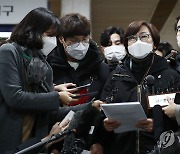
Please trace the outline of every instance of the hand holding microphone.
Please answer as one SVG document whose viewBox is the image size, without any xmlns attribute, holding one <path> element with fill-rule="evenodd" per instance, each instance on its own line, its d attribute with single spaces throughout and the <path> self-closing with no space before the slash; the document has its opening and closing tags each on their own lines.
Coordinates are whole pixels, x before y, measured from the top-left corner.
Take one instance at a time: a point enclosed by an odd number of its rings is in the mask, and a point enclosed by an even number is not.
<svg viewBox="0 0 180 154">
<path fill-rule="evenodd" d="M 54 125 L 53 126 L 49 134 L 49 135 L 42 139 L 42 141 L 46 141 L 45 140 L 49 143 L 46 145 L 46 149 L 47 148 L 53 144 L 55 143 L 63 140 L 65 135 L 67 135 L 65 134 L 69 132 L 65 131 L 69 125 L 70 120 L 69 122 L 69 120 L 64 120 L 66 121 L 58 122 Z"/>
<path fill-rule="evenodd" d="M 92 103 L 89 103 L 87 107 L 83 110 L 77 111 L 74 115 L 69 125 L 68 130 L 71 130 L 76 129 L 76 133 L 72 133 L 66 136 L 64 140 L 63 149 L 61 150 L 61 154 L 68 154 L 66 153 L 74 154 L 81 153 L 86 147 L 89 142 L 90 138 L 89 134 L 91 129 L 91 126 L 95 126 L 94 125 L 99 118 L 100 114 L 100 112 L 96 107 L 92 106 Z"/>
</svg>

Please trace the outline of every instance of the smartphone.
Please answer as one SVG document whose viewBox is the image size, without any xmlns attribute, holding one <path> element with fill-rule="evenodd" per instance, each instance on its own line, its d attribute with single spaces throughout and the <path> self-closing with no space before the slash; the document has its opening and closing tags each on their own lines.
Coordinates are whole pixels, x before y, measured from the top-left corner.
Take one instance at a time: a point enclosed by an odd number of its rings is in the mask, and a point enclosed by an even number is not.
<svg viewBox="0 0 180 154">
<path fill-rule="evenodd" d="M 75 96 L 71 98 L 77 99 L 81 97 L 88 96 L 93 96 L 97 94 L 99 92 L 97 91 L 93 92 L 91 92 L 83 94 L 78 94 Z"/>
<path fill-rule="evenodd" d="M 91 83 L 87 83 L 89 84 L 82 85 L 78 87 L 75 88 L 80 89 L 88 87 L 92 84 Z"/>
</svg>

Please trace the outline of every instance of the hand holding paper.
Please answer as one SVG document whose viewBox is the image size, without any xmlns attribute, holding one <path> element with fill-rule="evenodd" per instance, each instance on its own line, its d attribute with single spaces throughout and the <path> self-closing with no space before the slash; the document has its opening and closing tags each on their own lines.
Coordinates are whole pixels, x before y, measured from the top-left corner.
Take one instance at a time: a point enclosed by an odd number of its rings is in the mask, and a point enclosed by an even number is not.
<svg viewBox="0 0 180 154">
<path fill-rule="evenodd" d="M 153 119 L 147 118 L 149 119 L 140 120 L 137 124 L 136 126 L 139 128 L 149 132 L 152 132 L 153 128 Z"/>
<path fill-rule="evenodd" d="M 119 121 L 122 124 L 119 127 L 114 130 L 116 134 L 117 133 L 125 132 L 129 131 L 136 130 L 140 129 L 136 127 L 136 124 L 141 120 L 147 119 L 147 118 L 141 105 L 139 102 L 129 102 L 125 103 L 121 103 L 105 104 L 101 104 L 101 106 L 105 114 L 108 118 L 109 119 L 111 119 Z"/>
<path fill-rule="evenodd" d="M 120 125 L 121 125 L 119 121 L 111 119 L 106 118 L 105 120 L 104 118 L 104 126 L 107 131 L 115 131 L 113 130 L 117 128 L 120 127 Z"/>
</svg>

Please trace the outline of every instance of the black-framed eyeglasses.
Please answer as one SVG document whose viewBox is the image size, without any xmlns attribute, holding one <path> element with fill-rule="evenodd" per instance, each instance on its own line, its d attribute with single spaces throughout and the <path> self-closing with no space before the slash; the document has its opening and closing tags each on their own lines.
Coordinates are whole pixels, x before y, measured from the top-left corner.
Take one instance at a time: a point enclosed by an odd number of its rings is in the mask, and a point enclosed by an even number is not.
<svg viewBox="0 0 180 154">
<path fill-rule="evenodd" d="M 138 38 L 143 42 L 147 42 L 148 40 L 151 36 L 149 33 L 145 33 L 141 34 L 139 36 L 133 35 L 132 35 L 128 37 L 127 36 L 128 42 L 129 43 L 131 44 L 134 43 L 138 40 Z"/>
</svg>

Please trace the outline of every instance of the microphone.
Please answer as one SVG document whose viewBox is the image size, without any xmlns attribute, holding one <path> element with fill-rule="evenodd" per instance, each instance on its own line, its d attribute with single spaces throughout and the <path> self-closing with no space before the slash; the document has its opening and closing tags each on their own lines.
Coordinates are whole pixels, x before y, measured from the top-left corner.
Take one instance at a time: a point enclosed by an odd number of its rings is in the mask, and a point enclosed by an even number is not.
<svg viewBox="0 0 180 154">
<path fill-rule="evenodd" d="M 154 86 L 154 82 L 155 80 L 154 76 L 150 75 L 148 75 L 145 79 L 147 87 L 147 92 L 150 94 L 155 94 Z"/>
<path fill-rule="evenodd" d="M 153 114 L 153 121 L 154 127 L 153 125 L 154 129 L 154 137 L 157 141 L 158 140 L 160 136 L 163 131 L 163 114 L 162 107 L 159 105 L 155 105 L 153 108 L 153 112 L 152 110 Z"/>
<path fill-rule="evenodd" d="M 52 136 L 48 141 L 48 143 L 59 139 L 65 136 L 66 135 L 73 133 L 76 133 L 76 129 L 73 129 L 69 130 L 64 130 L 64 131 L 57 134 L 52 135 Z"/>
<path fill-rule="evenodd" d="M 83 150 L 87 148 L 90 143 L 90 137 L 91 137 L 89 133 L 92 125 L 93 127 L 100 116 L 100 111 L 90 103 L 89 103 L 85 109 L 78 111 L 75 113 L 69 125 L 68 129 L 70 130 L 75 129 L 76 131 L 76 133 L 71 133 L 67 135 L 66 136 L 64 140 L 63 148 L 60 153 L 62 154 L 66 154 L 68 153 L 73 154 L 77 154 L 82 153 Z"/>
<path fill-rule="evenodd" d="M 40 149 L 41 151 L 43 146 L 44 148 L 44 145 L 56 140 L 60 139 L 61 138 L 66 135 L 74 133 L 73 134 L 77 131 L 74 129 L 70 129 L 72 130 L 66 130 L 60 133 L 52 135 L 49 139 L 42 140 L 39 142 L 32 145 L 28 147 L 26 147 L 26 146 L 30 144 L 33 140 L 30 140 L 30 142 L 27 142 L 27 145 L 26 144 L 22 145 L 24 144 L 21 145 L 17 148 L 16 149 L 17 152 L 15 154 L 32 153 L 39 153 Z"/>
</svg>

